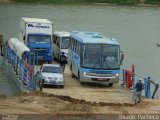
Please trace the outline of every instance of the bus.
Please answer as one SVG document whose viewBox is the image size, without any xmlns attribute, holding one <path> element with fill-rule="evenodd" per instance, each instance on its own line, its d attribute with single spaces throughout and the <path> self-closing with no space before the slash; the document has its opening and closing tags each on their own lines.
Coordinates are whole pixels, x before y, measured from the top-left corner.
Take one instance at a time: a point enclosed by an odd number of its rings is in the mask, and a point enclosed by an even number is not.
<svg viewBox="0 0 160 120">
<path fill-rule="evenodd" d="M 102 35 L 101 33 L 95 32 L 74 31 L 70 33 L 70 45 L 68 51 L 68 66 L 71 72 L 72 78 L 74 78 L 75 77 L 79 79 L 81 84 L 88 83 L 94 83 L 106 85 L 111 86 L 113 86 L 113 83 L 118 83 L 119 78 L 120 66 L 120 55 L 120 46 L 116 39 L 113 38 L 111 39 Z"/>
<path fill-rule="evenodd" d="M 62 53 L 63 51 L 64 53 L 67 58 L 68 54 L 69 41 L 70 43 L 69 39 L 70 41 L 70 33 L 65 31 L 55 31 L 53 34 L 53 49 L 54 53 L 53 51 L 54 57 L 54 58 L 58 60 L 59 62 L 60 56 Z"/>
</svg>

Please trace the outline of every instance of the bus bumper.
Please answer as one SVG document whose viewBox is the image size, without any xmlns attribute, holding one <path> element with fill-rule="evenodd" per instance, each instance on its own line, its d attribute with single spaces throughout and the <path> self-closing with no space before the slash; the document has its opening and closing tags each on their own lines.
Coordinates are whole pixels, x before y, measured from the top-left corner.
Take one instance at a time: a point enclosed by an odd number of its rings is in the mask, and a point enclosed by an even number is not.
<svg viewBox="0 0 160 120">
<path fill-rule="evenodd" d="M 119 79 L 119 74 L 118 76 L 110 77 L 102 77 L 88 76 L 83 75 L 80 77 L 80 81 L 82 82 L 91 83 L 106 84 L 113 83 L 118 83 Z"/>
</svg>

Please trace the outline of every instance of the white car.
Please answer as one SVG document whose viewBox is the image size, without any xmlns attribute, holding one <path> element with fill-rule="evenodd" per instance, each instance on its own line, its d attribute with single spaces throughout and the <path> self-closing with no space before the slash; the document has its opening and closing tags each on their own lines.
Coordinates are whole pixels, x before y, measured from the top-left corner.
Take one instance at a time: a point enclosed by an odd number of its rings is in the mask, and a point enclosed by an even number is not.
<svg viewBox="0 0 160 120">
<path fill-rule="evenodd" d="M 44 85 L 57 85 L 61 87 L 62 88 L 64 88 L 64 79 L 63 72 L 59 65 L 55 64 L 43 64 L 39 71 L 37 73 L 40 77 L 43 82 Z"/>
</svg>

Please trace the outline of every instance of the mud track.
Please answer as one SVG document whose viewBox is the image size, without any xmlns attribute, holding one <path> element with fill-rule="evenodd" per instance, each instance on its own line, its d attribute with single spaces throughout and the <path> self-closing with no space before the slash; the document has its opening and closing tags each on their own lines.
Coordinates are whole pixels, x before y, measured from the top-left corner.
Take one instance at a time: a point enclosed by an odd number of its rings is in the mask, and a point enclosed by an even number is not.
<svg viewBox="0 0 160 120">
<path fill-rule="evenodd" d="M 52 97 L 60 99 L 60 100 L 69 102 L 75 104 L 84 104 L 82 105 L 86 104 L 92 106 L 127 106 L 125 107 L 129 106 L 130 107 L 135 105 L 128 103 L 113 103 L 99 102 L 89 102 L 82 99 L 76 99 L 69 96 L 59 95 L 49 94 L 41 92 L 35 92 L 37 93 L 31 93 L 31 94 L 25 93 L 20 95 L 21 97 L 24 96 L 30 96 L 32 94 L 33 95 L 33 94 L 37 96 L 47 97 L 52 98 Z"/>
</svg>

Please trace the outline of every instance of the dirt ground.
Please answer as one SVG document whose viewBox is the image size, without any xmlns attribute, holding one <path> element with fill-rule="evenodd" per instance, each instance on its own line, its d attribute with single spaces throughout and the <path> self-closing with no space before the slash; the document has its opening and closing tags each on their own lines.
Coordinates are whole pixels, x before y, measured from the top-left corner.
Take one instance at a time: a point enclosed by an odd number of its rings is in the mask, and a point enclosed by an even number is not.
<svg viewBox="0 0 160 120">
<path fill-rule="evenodd" d="M 70 70 L 67 67 L 64 76 L 65 74 L 65 86 L 63 89 L 56 87 L 47 87 L 43 89 L 43 92 L 32 92 L 31 94 L 27 94 L 19 95 L 16 97 L 12 97 L 0 96 L 0 114 L 33 114 L 46 115 L 44 114 L 57 115 L 63 114 L 67 115 L 69 114 L 74 115 L 79 114 L 86 115 L 97 115 L 102 114 L 100 115 L 113 114 L 160 114 L 160 101 L 158 100 L 150 100 L 142 99 L 144 100 L 140 103 L 136 105 L 131 104 L 132 94 L 130 91 L 125 88 L 123 88 L 118 84 L 116 84 L 112 87 L 103 86 L 87 84 L 88 85 L 80 85 L 80 82 L 76 79 L 71 78 Z"/>
<path fill-rule="evenodd" d="M 134 105 L 127 103 L 116 103 L 96 102 L 86 101 L 82 99 L 76 99 L 69 96 L 57 95 L 42 93 L 34 93 L 30 94 L 20 95 L 17 97 L 12 97 L 0 96 L 0 114 L 49 114 L 82 114 L 86 113 L 91 114 L 160 114 L 160 101 L 156 100 L 144 100 L 140 103 L 136 105 Z"/>
</svg>

